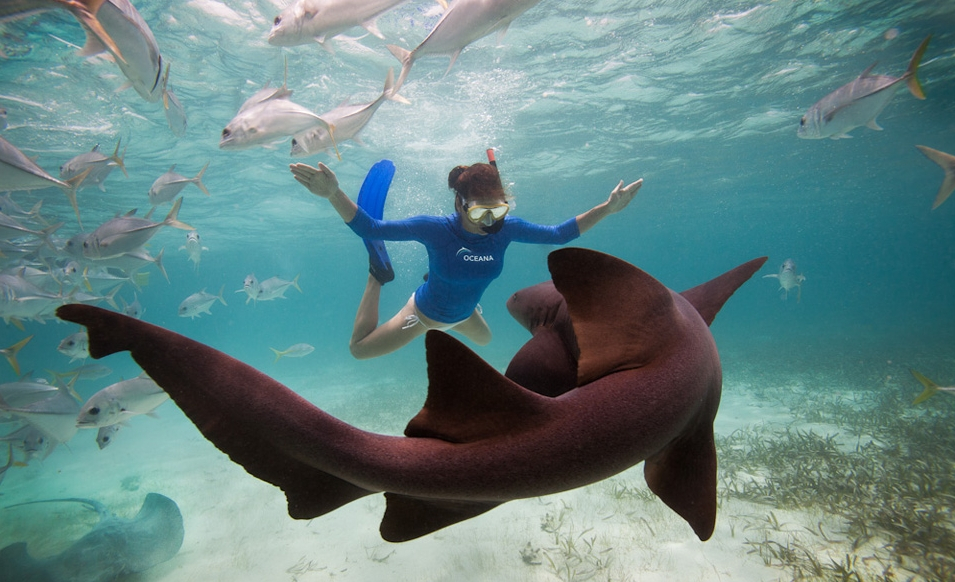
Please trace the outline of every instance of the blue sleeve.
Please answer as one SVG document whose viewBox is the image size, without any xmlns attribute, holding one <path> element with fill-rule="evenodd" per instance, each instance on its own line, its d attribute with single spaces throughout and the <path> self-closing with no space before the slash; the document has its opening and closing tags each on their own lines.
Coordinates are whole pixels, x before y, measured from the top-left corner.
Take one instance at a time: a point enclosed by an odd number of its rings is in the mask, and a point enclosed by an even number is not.
<svg viewBox="0 0 955 582">
<path fill-rule="evenodd" d="M 531 223 L 518 218 L 508 217 L 508 226 L 512 225 L 510 239 L 515 242 L 538 244 L 551 244 L 562 245 L 581 236 L 575 217 L 555 226 L 548 226 Z"/>
<path fill-rule="evenodd" d="M 346 224 L 349 228 L 359 236 L 366 239 L 375 240 L 406 241 L 423 241 L 434 230 L 429 225 L 436 224 L 435 217 L 425 216 L 420 216 L 399 220 L 388 221 L 375 219 L 369 216 L 365 210 L 359 207 L 354 218 Z"/>
</svg>

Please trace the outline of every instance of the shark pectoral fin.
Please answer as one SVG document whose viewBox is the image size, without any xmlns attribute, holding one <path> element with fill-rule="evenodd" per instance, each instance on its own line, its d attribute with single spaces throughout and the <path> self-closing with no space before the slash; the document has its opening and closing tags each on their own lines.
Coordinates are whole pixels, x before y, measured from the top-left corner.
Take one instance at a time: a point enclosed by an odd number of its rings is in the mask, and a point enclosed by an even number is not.
<svg viewBox="0 0 955 582">
<path fill-rule="evenodd" d="M 669 289 L 648 274 L 628 263 L 610 255 L 582 248 L 565 248 L 551 252 L 548 257 L 548 264 L 556 290 L 565 298 L 579 349 L 577 385 L 583 385 L 613 372 L 639 367 L 651 360 L 658 351 L 681 333 L 673 323 L 680 317 Z"/>
<path fill-rule="evenodd" d="M 646 460 L 644 471 L 648 486 L 665 504 L 687 521 L 701 541 L 709 539 L 714 531 L 717 507 L 716 485 L 717 459 L 711 421 L 702 423 L 692 432 L 684 436 L 656 455 Z"/>
<path fill-rule="evenodd" d="M 769 257 L 761 257 L 747 262 L 709 281 L 698 286 L 682 292 L 681 295 L 694 306 L 706 323 L 710 325 L 721 308 L 733 293 L 765 264 Z M 778 275 L 767 275 L 763 277 L 778 277 Z"/>
<path fill-rule="evenodd" d="M 96 359 L 127 349 L 145 373 L 168 394 L 208 440 L 253 476 L 280 488 L 286 493 L 289 515 L 297 519 L 314 518 L 372 492 L 321 471 L 309 463 L 309 443 L 323 441 L 326 437 L 317 427 L 331 418 L 288 388 L 251 367 L 215 349 L 170 331 L 124 315 L 89 305 L 70 304 L 57 308 L 58 317 L 87 327 L 90 355 Z"/>
<path fill-rule="evenodd" d="M 391 493 L 385 493 L 386 503 L 386 510 L 380 525 L 380 534 L 383 539 L 390 542 L 402 542 L 415 539 L 454 524 L 477 516 L 498 506 L 501 502 L 460 501 L 452 500 L 422 499 Z"/>
<path fill-rule="evenodd" d="M 522 387 L 508 379 L 459 341 L 447 334 L 432 330 L 427 333 L 425 341 L 427 354 L 429 385 L 427 398 L 422 409 L 406 426 L 405 436 L 435 438 L 455 443 L 472 442 L 533 427 L 545 422 L 547 399 Z"/>
</svg>

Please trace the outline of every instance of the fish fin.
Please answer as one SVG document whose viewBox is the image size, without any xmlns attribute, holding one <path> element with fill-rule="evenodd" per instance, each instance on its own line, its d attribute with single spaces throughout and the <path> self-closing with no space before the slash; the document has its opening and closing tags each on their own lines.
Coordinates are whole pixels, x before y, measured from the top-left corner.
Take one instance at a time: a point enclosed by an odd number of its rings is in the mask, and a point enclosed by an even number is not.
<svg viewBox="0 0 955 582">
<path fill-rule="evenodd" d="M 396 45 L 386 45 L 388 49 L 401 63 L 402 67 L 397 80 L 394 86 L 393 92 L 397 93 L 403 85 L 410 71 L 415 59 L 413 52 L 407 50 Z"/>
<path fill-rule="evenodd" d="M 556 289 L 565 299 L 579 347 L 577 386 L 582 385 L 613 372 L 640 367 L 653 359 L 659 349 L 680 333 L 672 324 L 682 319 L 669 289 L 648 274 L 628 263 L 610 255 L 580 248 L 565 248 L 551 252 L 548 257 L 548 266 Z M 621 305 L 620 310 L 607 310 L 605 305 Z"/>
<path fill-rule="evenodd" d="M 447 0 L 436 0 L 438 4 L 439 4 L 443 11 L 447 11 L 448 9 L 448 4 Z"/>
<path fill-rule="evenodd" d="M 702 542 L 711 537 L 715 526 L 717 503 L 716 485 L 717 477 L 717 459 L 713 433 L 712 419 L 700 418 L 695 428 L 670 445 L 661 452 L 646 460 L 644 470 L 645 479 L 649 487 L 664 503 L 687 521 Z M 710 410 L 717 410 L 714 405 Z"/>
<path fill-rule="evenodd" d="M 429 389 L 423 408 L 407 425 L 404 434 L 409 437 L 436 438 L 455 443 L 473 442 L 514 430 L 514 427 L 531 427 L 546 421 L 546 406 L 549 400 L 522 387 L 508 379 L 459 341 L 447 334 L 433 330 L 426 333 L 425 341 L 428 367 Z"/>
<path fill-rule="evenodd" d="M 163 222 L 165 224 L 181 230 L 196 230 L 193 227 L 178 220 L 178 214 L 183 200 L 182 196 L 175 201 L 171 210 Z"/>
<path fill-rule="evenodd" d="M 384 86 L 383 93 L 386 99 L 392 100 L 406 105 L 410 105 L 410 101 L 403 97 L 397 94 L 395 82 L 393 69 L 389 68 Z M 357 139 L 353 136 L 353 140 L 357 141 Z"/>
<path fill-rule="evenodd" d="M 878 131 L 882 131 L 883 129 L 877 122 L 875 118 L 873 118 L 866 123 L 866 127 L 870 128 L 870 129 Z"/>
<path fill-rule="evenodd" d="M 462 49 L 458 49 L 450 55 L 450 61 L 448 67 L 443 75 L 445 76 L 448 74 L 455 63 L 457 59 L 460 54 Z"/>
<path fill-rule="evenodd" d="M 320 424 L 327 424 L 329 417 L 295 392 L 251 367 L 215 349 L 170 331 L 127 316 L 89 305 L 69 304 L 58 308 L 57 315 L 62 319 L 87 326 L 90 354 L 96 358 L 127 349 L 139 365 L 176 403 L 208 440 L 255 477 L 281 488 L 287 496 L 289 516 L 298 519 L 309 519 L 326 513 L 373 492 L 357 486 L 317 469 L 300 458 L 292 443 L 326 438 L 319 434 L 304 434 Z"/>
<path fill-rule="evenodd" d="M 334 56 L 336 53 L 334 45 L 332 38 L 327 37 L 323 35 L 315 38 L 316 42 L 330 55 Z"/>
<path fill-rule="evenodd" d="M 18 377 L 20 376 L 20 368 L 16 357 L 17 353 L 35 336 L 32 335 L 2 350 L 1 351 Z"/>
<path fill-rule="evenodd" d="M 117 94 L 127 90 L 132 87 L 132 83 L 130 81 L 126 81 L 117 88 L 117 89 L 113 92 Z"/>
<path fill-rule="evenodd" d="M 90 45 L 92 39 L 95 39 L 97 44 L 103 47 L 99 52 L 108 49 L 117 58 L 124 63 L 127 63 L 116 43 L 106 31 L 97 17 L 98 10 L 106 0 L 83 0 L 64 3 L 69 10 L 84 28 L 87 34 L 87 45 Z"/>
<path fill-rule="evenodd" d="M 280 351 L 274 348 L 268 348 L 275 353 L 275 358 L 274 362 L 278 362 L 280 359 L 284 354 Z"/>
<path fill-rule="evenodd" d="M 718 312 L 733 293 L 764 265 L 769 257 L 760 257 L 747 262 L 707 282 L 682 292 L 681 295 L 695 307 L 707 325 L 711 325 Z"/>
<path fill-rule="evenodd" d="M 301 274 L 297 274 L 293 279 L 292 283 L 291 281 L 292 286 L 301 293 L 304 293 L 298 284 L 298 282 L 300 275 Z"/>
<path fill-rule="evenodd" d="M 125 165 L 124 161 L 125 157 L 126 149 L 124 148 L 122 155 L 119 155 L 119 149 L 122 138 L 120 138 L 117 142 L 113 155 L 109 158 L 112 160 L 118 165 L 124 174 L 127 178 L 129 177 Z"/>
<path fill-rule="evenodd" d="M 225 302 L 223 294 L 224 292 L 224 284 L 220 287 L 220 291 L 216 298 L 224 305 L 227 305 L 226 300 Z"/>
<path fill-rule="evenodd" d="M 389 542 L 402 542 L 415 539 L 454 524 L 480 515 L 498 506 L 500 502 L 466 501 L 434 499 L 423 499 L 387 492 L 385 492 L 386 508 L 379 530 L 382 538 Z"/>
<path fill-rule="evenodd" d="M 83 172 L 67 181 L 68 187 L 63 189 L 74 210 L 79 227 L 83 230 L 80 214 L 76 197 L 76 192 L 82 183 L 92 170 L 92 166 L 83 171 Z"/>
<path fill-rule="evenodd" d="M 768 275 L 764 275 L 763 278 L 777 278 L 778 280 L 779 275 L 777 274 L 766 274 Z"/>
<path fill-rule="evenodd" d="M 362 22 L 362 27 L 370 33 L 380 39 L 385 40 L 385 36 L 381 33 L 377 26 L 376 19 L 372 19 L 363 23 Z"/>
<path fill-rule="evenodd" d="M 913 405 L 923 402 L 930 398 L 940 391 L 937 384 L 914 369 L 910 369 L 911 374 L 923 385 L 924 389 L 922 393 L 913 401 Z"/>
<path fill-rule="evenodd" d="M 211 162 L 211 161 L 206 163 L 193 180 L 195 180 L 196 185 L 206 196 L 210 196 L 209 192 L 203 184 L 201 180 L 202 177 Z"/>
<path fill-rule="evenodd" d="M 955 189 L 955 156 L 926 146 L 917 145 L 916 147 L 927 157 L 941 167 L 945 174 L 943 181 L 932 207 L 933 210 L 945 202 Z"/>
<path fill-rule="evenodd" d="M 868 77 L 873 69 L 877 66 L 878 62 L 879 61 L 877 61 L 873 63 L 862 72 L 859 76 L 860 79 Z"/>
<path fill-rule="evenodd" d="M 918 99 L 925 99 L 926 97 L 917 75 L 919 65 L 922 58 L 933 35 L 929 34 L 922 42 L 913 55 L 906 71 L 903 76 L 907 78 L 907 86 L 911 94 Z"/>
</svg>

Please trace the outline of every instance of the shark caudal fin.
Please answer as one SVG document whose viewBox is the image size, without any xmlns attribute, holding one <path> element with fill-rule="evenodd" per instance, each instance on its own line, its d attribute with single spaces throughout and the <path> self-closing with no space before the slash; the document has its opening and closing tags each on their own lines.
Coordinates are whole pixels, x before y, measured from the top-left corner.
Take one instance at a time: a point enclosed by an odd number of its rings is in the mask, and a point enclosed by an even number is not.
<svg viewBox="0 0 955 582">
<path fill-rule="evenodd" d="M 680 294 L 695 307 L 707 325 L 711 325 L 718 312 L 733 293 L 765 264 L 768 257 L 761 257 L 747 262 L 705 283 L 685 291 Z"/>
<path fill-rule="evenodd" d="M 426 336 L 429 384 L 428 395 L 422 410 L 406 425 L 405 436 L 415 438 L 435 438 L 454 443 L 469 443 L 511 432 L 517 427 L 530 429 L 549 420 L 546 410 L 548 399 L 528 391 L 506 378 L 460 342 L 448 335 L 437 331 L 429 331 Z M 380 526 L 382 539 L 393 542 L 408 541 L 476 516 L 498 506 L 501 502 L 445 499 L 424 499 L 386 492 L 387 507 Z"/>
<path fill-rule="evenodd" d="M 613 372 L 641 367 L 648 362 L 679 333 L 671 324 L 678 316 L 670 290 L 651 276 L 627 262 L 607 254 L 580 248 L 565 248 L 551 252 L 548 257 L 548 264 L 556 290 L 565 298 L 580 352 L 578 363 L 578 385 L 582 385 Z"/>
<path fill-rule="evenodd" d="M 920 145 L 915 146 L 928 158 L 941 167 L 945 174 L 933 205 L 932 210 L 937 208 L 946 201 L 955 189 L 955 156 L 944 152 Z"/>
<path fill-rule="evenodd" d="M 313 439 L 318 441 L 326 439 L 319 427 L 334 423 L 333 419 L 283 385 L 248 365 L 210 347 L 170 331 L 118 313 L 87 305 L 71 304 L 58 308 L 57 317 L 86 326 L 88 335 L 90 355 L 97 359 L 115 352 L 129 350 L 134 360 L 176 403 L 208 440 L 253 476 L 281 488 L 287 496 L 289 516 L 298 519 L 309 519 L 326 513 L 372 492 L 319 470 L 300 459 L 307 458 L 309 452 L 296 449 Z"/>
</svg>

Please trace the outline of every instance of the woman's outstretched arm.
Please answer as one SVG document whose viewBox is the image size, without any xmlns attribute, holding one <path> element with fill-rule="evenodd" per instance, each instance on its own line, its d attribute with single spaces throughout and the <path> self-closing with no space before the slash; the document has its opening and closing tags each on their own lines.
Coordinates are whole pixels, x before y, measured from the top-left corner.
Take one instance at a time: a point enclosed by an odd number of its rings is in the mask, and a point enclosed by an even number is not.
<svg viewBox="0 0 955 582">
<path fill-rule="evenodd" d="M 625 186 L 623 180 L 615 187 L 606 201 L 596 206 L 590 210 L 576 217 L 579 232 L 582 234 L 594 226 L 604 218 L 625 208 L 634 197 L 641 186 L 642 186 L 643 178 Z"/>
<path fill-rule="evenodd" d="M 290 169 L 295 179 L 315 195 L 329 200 L 333 207 L 346 223 L 352 222 L 357 212 L 357 204 L 352 200 L 341 190 L 336 176 L 332 170 L 320 161 L 317 168 L 301 163 L 291 164 Z"/>
</svg>

